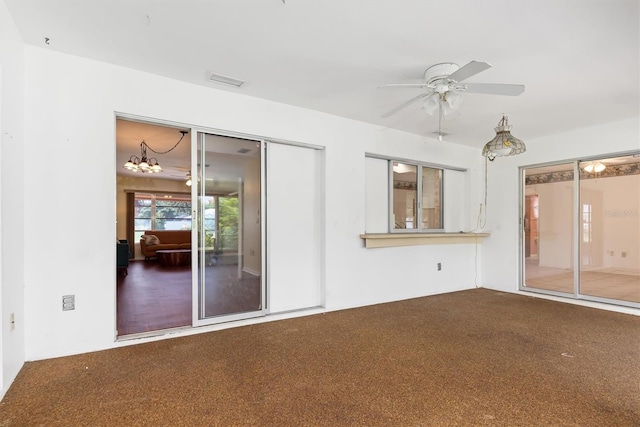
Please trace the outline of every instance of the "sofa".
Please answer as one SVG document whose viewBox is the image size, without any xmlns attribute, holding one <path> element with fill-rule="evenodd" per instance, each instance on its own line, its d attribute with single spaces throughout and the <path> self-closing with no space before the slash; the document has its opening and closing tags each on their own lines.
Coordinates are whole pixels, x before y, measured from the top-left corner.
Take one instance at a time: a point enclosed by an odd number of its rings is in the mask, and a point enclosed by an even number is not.
<svg viewBox="0 0 640 427">
<path fill-rule="evenodd" d="M 161 250 L 191 249 L 191 230 L 148 230 L 141 236 L 140 243 L 140 249 L 146 260 L 157 256 L 156 251 Z"/>
</svg>

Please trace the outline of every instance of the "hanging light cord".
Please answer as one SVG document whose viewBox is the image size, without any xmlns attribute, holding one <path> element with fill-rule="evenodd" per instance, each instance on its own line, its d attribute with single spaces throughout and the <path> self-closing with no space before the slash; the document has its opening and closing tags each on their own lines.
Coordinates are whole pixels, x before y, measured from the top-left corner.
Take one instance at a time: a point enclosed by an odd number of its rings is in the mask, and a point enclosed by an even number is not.
<svg viewBox="0 0 640 427">
<path fill-rule="evenodd" d="M 146 146 L 149 150 L 156 154 L 166 154 L 174 150 L 180 143 L 188 132 L 186 131 L 179 131 L 182 135 L 180 139 L 178 141 L 174 146 L 167 150 L 162 152 L 158 151 L 155 150 L 151 147 L 144 141 L 140 144 Z"/>
<path fill-rule="evenodd" d="M 486 224 L 487 191 L 487 175 L 488 159 L 489 158 L 485 157 L 484 174 L 484 202 L 480 204 L 479 211 L 477 219 L 476 228 L 470 232 L 475 234 L 475 252 L 474 261 L 475 265 L 474 282 L 476 288 L 481 287 L 478 283 L 478 236 L 476 233 L 478 231 L 482 231 Z"/>
<path fill-rule="evenodd" d="M 486 216 L 487 200 L 487 184 L 488 178 L 487 174 L 488 158 L 485 157 L 484 174 L 484 198 L 483 203 L 480 204 L 479 210 L 476 223 L 476 227 L 470 231 L 466 231 L 466 233 L 475 233 L 483 230 L 486 225 L 486 220 L 487 220 Z"/>
</svg>

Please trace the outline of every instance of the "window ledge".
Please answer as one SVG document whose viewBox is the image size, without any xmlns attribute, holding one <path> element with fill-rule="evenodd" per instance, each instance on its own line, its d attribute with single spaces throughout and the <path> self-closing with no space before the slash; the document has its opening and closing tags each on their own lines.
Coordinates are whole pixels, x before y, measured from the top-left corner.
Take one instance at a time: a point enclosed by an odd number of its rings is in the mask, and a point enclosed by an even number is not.
<svg viewBox="0 0 640 427">
<path fill-rule="evenodd" d="M 364 240 L 365 248 L 374 248 L 389 247 L 408 246 L 432 244 L 476 243 L 481 241 L 481 239 L 490 235 L 489 233 L 465 233 L 460 232 L 456 233 L 385 233 L 365 234 L 359 235 Z"/>
</svg>

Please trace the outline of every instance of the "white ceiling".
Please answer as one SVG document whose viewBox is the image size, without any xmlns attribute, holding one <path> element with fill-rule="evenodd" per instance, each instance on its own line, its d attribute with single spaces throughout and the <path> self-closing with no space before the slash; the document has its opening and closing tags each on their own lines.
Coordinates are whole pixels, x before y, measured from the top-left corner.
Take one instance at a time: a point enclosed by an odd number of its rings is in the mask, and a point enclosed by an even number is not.
<svg viewBox="0 0 640 427">
<path fill-rule="evenodd" d="M 423 114 L 418 103 L 385 120 L 381 115 L 419 93 L 419 89 L 377 88 L 385 83 L 410 82 L 421 78 L 426 67 L 442 62 L 455 62 L 462 66 L 472 60 L 486 61 L 494 66 L 467 81 L 524 84 L 525 92 L 518 97 L 466 94 L 457 116 L 446 121 L 444 130 L 451 133 L 444 140 L 480 148 L 494 136 L 493 130 L 503 113 L 508 114 L 514 135 L 525 141 L 538 137 L 639 115 L 640 49 L 639 0 L 500 0 L 378 0 L 211 0 L 136 0 L 4 0 L 26 43 L 137 69 L 212 88 L 264 98 L 431 137 L 437 128 L 437 118 Z M 208 70 L 249 82 L 239 90 L 204 80 Z"/>
</svg>

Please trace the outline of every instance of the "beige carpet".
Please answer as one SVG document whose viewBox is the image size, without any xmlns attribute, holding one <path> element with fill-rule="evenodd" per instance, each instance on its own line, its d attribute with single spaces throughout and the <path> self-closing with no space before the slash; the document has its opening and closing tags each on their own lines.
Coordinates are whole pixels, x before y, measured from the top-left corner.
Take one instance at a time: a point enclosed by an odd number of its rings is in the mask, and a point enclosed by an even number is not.
<svg viewBox="0 0 640 427">
<path fill-rule="evenodd" d="M 481 289 L 472 290 L 262 324 L 69 357 L 27 363 L 0 405 L 0 426 L 395 426 L 640 426 L 640 317 Z"/>
</svg>

